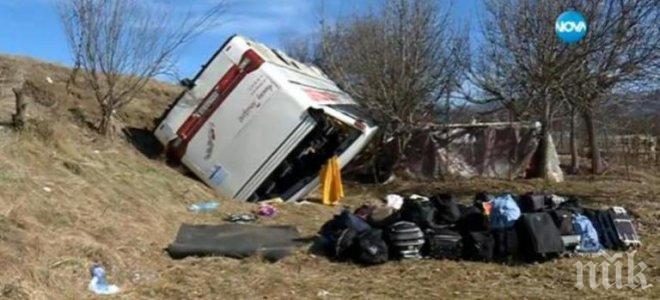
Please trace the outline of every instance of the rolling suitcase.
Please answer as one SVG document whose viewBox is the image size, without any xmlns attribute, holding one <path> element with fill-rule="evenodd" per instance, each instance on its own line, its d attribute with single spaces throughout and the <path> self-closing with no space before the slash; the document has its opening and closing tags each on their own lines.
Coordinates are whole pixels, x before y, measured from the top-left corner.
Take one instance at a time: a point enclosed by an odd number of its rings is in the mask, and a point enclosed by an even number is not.
<svg viewBox="0 0 660 300">
<path fill-rule="evenodd" d="M 605 229 L 615 245 L 618 248 L 626 249 L 633 246 L 637 246 L 641 245 L 641 242 L 631 218 L 623 207 L 615 206 L 602 213 L 602 218 L 605 220 L 604 225 Z"/>
<path fill-rule="evenodd" d="M 550 258 L 556 256 L 564 251 L 564 245 L 559 230 L 555 225 L 551 217 L 548 213 L 525 213 L 519 220 L 517 226 L 519 241 L 519 250 L 525 259 L 532 261 Z"/>
<path fill-rule="evenodd" d="M 464 234 L 463 239 L 464 242 L 463 247 L 463 257 L 469 260 L 488 262 L 493 260 L 494 251 L 495 243 L 493 235 L 488 231 L 479 231 L 475 232 L 468 232 Z"/>
</svg>

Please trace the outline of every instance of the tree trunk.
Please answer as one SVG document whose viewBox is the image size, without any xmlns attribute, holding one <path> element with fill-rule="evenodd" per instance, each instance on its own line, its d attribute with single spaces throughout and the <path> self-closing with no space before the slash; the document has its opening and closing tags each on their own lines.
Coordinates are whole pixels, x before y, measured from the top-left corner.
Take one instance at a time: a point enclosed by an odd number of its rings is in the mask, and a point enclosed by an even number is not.
<svg viewBox="0 0 660 300">
<path fill-rule="evenodd" d="M 548 179 L 549 172 L 548 167 L 548 159 L 546 151 L 545 151 L 549 143 L 550 137 L 551 128 L 550 127 L 552 122 L 551 117 L 550 105 L 548 101 L 544 99 L 544 110 L 542 118 L 541 139 L 539 146 L 540 147 L 538 152 L 541 156 L 539 162 L 540 160 L 541 165 L 539 169 L 540 174 L 537 174 L 544 179 Z"/>
<path fill-rule="evenodd" d="M 570 143 L 571 163 L 570 172 L 573 174 L 577 174 L 579 171 L 579 158 L 577 142 L 576 128 L 577 124 L 576 115 L 575 109 L 572 109 L 571 113 L 570 126 Z"/>
<path fill-rule="evenodd" d="M 582 113 L 585 124 L 587 136 L 588 139 L 591 157 L 591 170 L 592 174 L 601 174 L 604 170 L 603 162 L 601 156 L 599 147 L 597 141 L 597 136 L 596 129 L 594 124 L 593 115 L 593 111 L 586 110 Z"/>
<path fill-rule="evenodd" d="M 112 126 L 113 110 L 104 108 L 102 110 L 102 116 L 97 129 L 100 134 L 104 135 L 108 135 Z"/>
<path fill-rule="evenodd" d="M 24 99 L 23 88 L 13 88 L 12 90 L 15 95 L 15 100 L 16 112 L 12 116 L 12 122 L 14 127 L 18 129 L 23 129 L 26 121 L 26 112 L 27 104 Z"/>
</svg>

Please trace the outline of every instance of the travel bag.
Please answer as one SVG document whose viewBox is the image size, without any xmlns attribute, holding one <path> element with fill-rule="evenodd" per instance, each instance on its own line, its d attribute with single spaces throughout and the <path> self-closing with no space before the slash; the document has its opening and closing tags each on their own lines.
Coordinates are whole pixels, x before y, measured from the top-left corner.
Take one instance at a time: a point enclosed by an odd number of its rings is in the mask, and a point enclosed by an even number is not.
<svg viewBox="0 0 660 300">
<path fill-rule="evenodd" d="M 561 236 L 568 235 L 574 235 L 575 233 L 573 229 L 573 214 L 567 210 L 557 209 L 555 210 L 549 211 L 549 213 L 560 232 Z"/>
<path fill-rule="evenodd" d="M 524 195 L 519 198 L 518 203 L 520 208 L 523 213 L 531 213 L 543 211 L 546 207 L 546 195 L 540 194 L 529 193 Z"/>
<path fill-rule="evenodd" d="M 641 242 L 631 218 L 623 207 L 615 206 L 610 208 L 601 215 L 604 220 L 605 229 L 612 240 L 616 248 L 623 249 L 641 245 Z"/>
<path fill-rule="evenodd" d="M 493 260 L 494 250 L 494 239 L 492 234 L 488 231 L 480 231 L 476 232 L 468 232 L 463 234 L 463 239 L 464 243 L 463 254 L 464 258 L 468 260 L 489 262 Z"/>
<path fill-rule="evenodd" d="M 426 233 L 426 249 L 425 253 L 430 257 L 438 259 L 458 259 L 461 257 L 463 248 L 462 237 L 458 232 L 447 229 L 440 229 L 438 230 L 428 230 Z"/>
<path fill-rule="evenodd" d="M 449 225 L 454 224 L 460 220 L 461 216 L 461 212 L 457 201 L 452 195 L 448 194 L 438 194 L 430 198 L 431 203 L 433 204 L 436 209 L 435 222 L 441 225 Z"/>
<path fill-rule="evenodd" d="M 521 216 L 517 225 L 519 248 L 523 258 L 531 261 L 547 259 L 555 256 L 564 251 L 564 245 L 562 241 L 560 231 L 555 225 L 551 217 L 548 213 L 541 212 L 539 213 L 526 213 Z"/>
</svg>

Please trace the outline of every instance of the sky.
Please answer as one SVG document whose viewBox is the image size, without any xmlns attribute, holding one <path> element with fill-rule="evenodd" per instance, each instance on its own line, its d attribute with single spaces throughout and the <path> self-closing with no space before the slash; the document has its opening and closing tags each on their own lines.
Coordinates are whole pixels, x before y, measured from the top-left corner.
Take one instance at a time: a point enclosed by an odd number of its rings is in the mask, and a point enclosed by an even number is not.
<svg viewBox="0 0 660 300">
<path fill-rule="evenodd" d="M 321 16 L 329 22 L 356 12 L 362 12 L 378 4 L 378 0 L 229 0 L 226 11 L 221 17 L 219 24 L 205 32 L 181 51 L 177 65 L 178 73 L 183 77 L 192 77 L 225 40 L 233 34 L 242 34 L 276 48 L 281 48 L 282 41 L 290 37 L 300 37 L 318 30 Z M 59 21 L 55 4 L 56 0 L 0 0 L 0 45 L 0 54 L 22 55 L 70 66 L 73 62 Z M 481 3 L 477 0 L 459 0 L 454 2 L 451 13 L 454 20 L 458 22 L 467 22 L 474 32 L 477 27 L 477 16 Z M 170 9 L 185 12 L 200 12 L 219 0 L 140 0 L 153 1 Z M 440 0 L 442 5 L 448 5 L 450 1 Z"/>
</svg>

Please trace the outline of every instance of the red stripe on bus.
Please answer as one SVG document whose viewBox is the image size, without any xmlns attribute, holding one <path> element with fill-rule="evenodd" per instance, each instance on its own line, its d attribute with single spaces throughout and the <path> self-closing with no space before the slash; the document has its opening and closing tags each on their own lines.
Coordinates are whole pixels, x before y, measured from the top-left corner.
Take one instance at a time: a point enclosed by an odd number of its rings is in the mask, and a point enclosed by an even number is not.
<svg viewBox="0 0 660 300">
<path fill-rule="evenodd" d="M 176 160 L 180 160 L 186 150 L 188 144 L 201 128 L 206 121 L 210 118 L 236 87 L 247 75 L 260 67 L 264 61 L 257 53 L 250 49 L 243 54 L 238 65 L 233 65 L 223 76 L 200 103 L 195 110 L 186 120 L 177 132 L 178 137 L 181 141 L 174 147 L 177 149 L 170 149 L 172 154 Z M 242 69 L 240 67 L 245 64 Z"/>
</svg>

